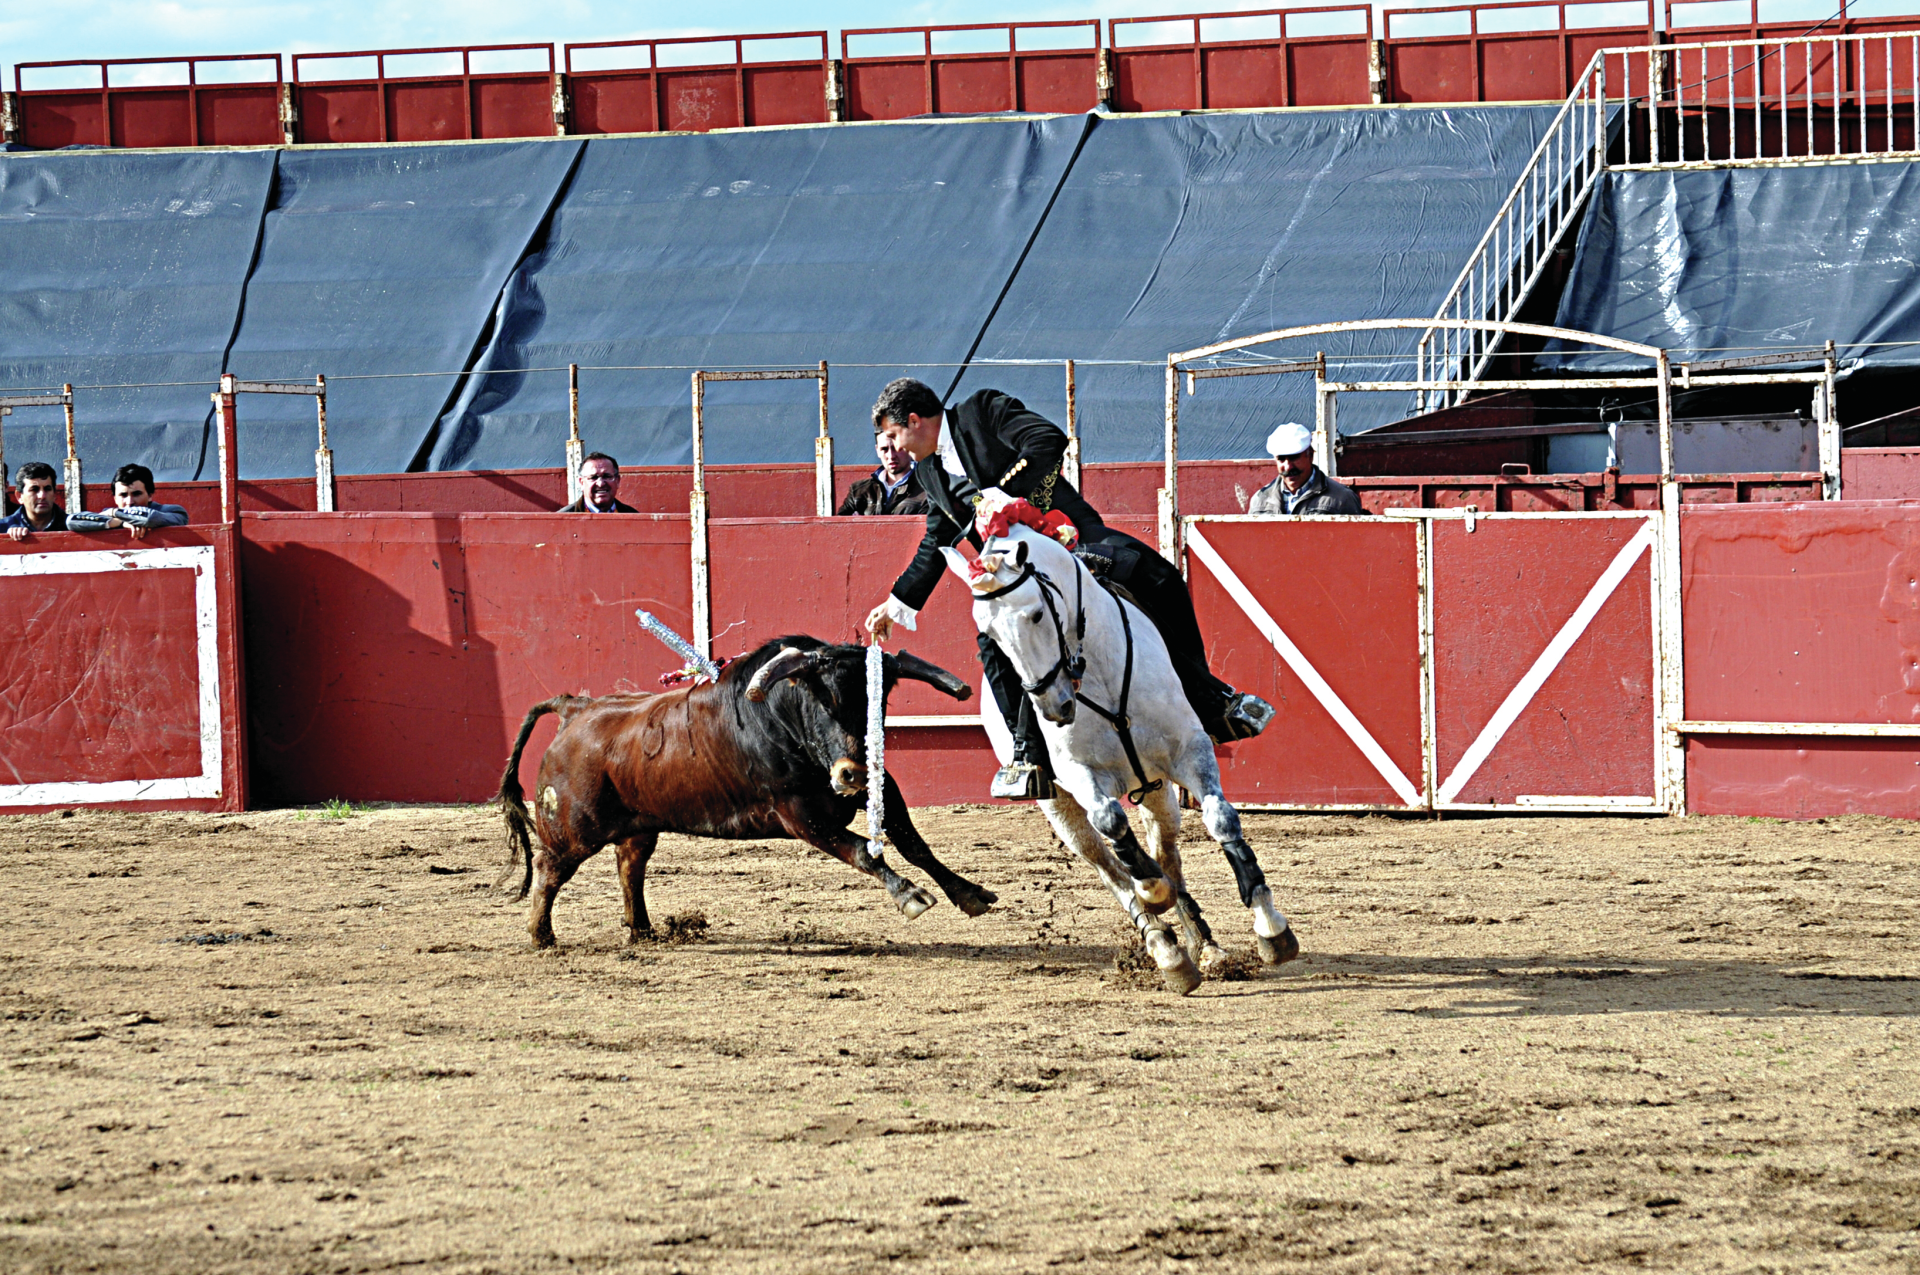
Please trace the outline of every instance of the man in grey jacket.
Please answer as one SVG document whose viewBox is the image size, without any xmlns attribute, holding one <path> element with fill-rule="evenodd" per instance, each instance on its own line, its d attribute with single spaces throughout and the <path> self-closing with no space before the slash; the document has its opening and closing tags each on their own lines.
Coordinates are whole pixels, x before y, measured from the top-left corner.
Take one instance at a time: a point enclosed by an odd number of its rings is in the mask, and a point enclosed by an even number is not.
<svg viewBox="0 0 1920 1275">
<path fill-rule="evenodd" d="M 1267 451 L 1275 457 L 1278 476 L 1254 494 L 1248 504 L 1246 513 L 1254 515 L 1361 515 L 1366 512 L 1352 489 L 1328 477 L 1314 465 L 1312 435 L 1302 424 L 1288 423 L 1276 428 L 1267 439 Z"/>
</svg>

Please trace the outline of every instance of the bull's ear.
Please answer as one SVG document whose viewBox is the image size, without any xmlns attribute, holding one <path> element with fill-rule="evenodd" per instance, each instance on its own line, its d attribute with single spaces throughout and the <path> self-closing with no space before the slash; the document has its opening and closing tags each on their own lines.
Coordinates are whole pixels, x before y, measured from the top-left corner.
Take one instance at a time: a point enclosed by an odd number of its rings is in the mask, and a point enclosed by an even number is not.
<svg viewBox="0 0 1920 1275">
<path fill-rule="evenodd" d="M 746 697 L 753 702 L 763 702 L 769 689 L 774 682 L 793 676 L 808 666 L 810 653 L 793 647 L 785 647 L 754 674 L 746 689 Z"/>
<path fill-rule="evenodd" d="M 940 667 L 902 650 L 896 655 L 887 657 L 896 664 L 899 679 L 923 682 L 956 700 L 965 701 L 972 696 L 972 688 L 959 678 Z"/>
</svg>

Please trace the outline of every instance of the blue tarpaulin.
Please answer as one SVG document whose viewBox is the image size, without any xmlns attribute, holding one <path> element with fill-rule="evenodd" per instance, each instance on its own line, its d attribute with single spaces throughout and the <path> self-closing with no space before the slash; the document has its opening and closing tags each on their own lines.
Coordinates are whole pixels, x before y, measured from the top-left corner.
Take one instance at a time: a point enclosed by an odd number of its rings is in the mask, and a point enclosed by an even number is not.
<svg viewBox="0 0 1920 1275">
<path fill-rule="evenodd" d="M 10 155 L 0 158 L 0 394 L 81 384 L 163 383 L 144 390 L 94 389 L 76 393 L 76 437 L 90 480 L 101 481 L 119 464 L 136 460 L 172 477 L 185 477 L 199 465 L 212 389 L 233 334 L 272 179 L 273 152 L 115 155 Z M 59 467 L 65 453 L 63 412 L 56 408 L 21 408 L 5 420 L 7 464 L 13 472 L 25 461 L 42 460 Z"/>
<path fill-rule="evenodd" d="M 0 155 L 0 206 L 31 227 L 0 220 L 0 390 L 54 382 L 199 381 L 185 389 L 83 393 L 79 413 L 91 473 L 109 459 L 147 459 L 165 480 L 211 471 L 205 394 L 223 367 L 249 380 L 329 378 L 331 440 L 340 472 L 554 465 L 565 455 L 567 363 L 581 363 L 582 434 L 626 463 L 683 463 L 690 453 L 688 369 L 831 364 L 833 419 L 843 461 L 869 453 L 868 407 L 886 379 L 912 373 L 945 391 L 966 358 L 1077 360 L 1087 457 L 1140 460 L 1160 455 L 1162 360 L 1169 351 L 1294 323 L 1432 313 L 1552 115 L 1546 107 L 1471 107 L 1120 118 L 1081 116 L 824 126 L 708 135 L 171 155 Z M 810 384 L 720 384 L 709 389 L 707 458 L 713 462 L 805 461 L 816 415 Z M 1298 377 L 1211 381 L 1182 409 L 1184 455 L 1255 455 L 1273 422 L 1312 418 L 1311 394 Z M 250 476 L 310 474 L 314 441 L 311 401 L 258 395 L 241 401 L 241 472 Z M 961 390 L 995 383 L 1058 415 L 1063 376 L 1051 367 L 973 367 Z M 1346 430 L 1393 417 L 1406 403 L 1354 396 L 1341 405 Z M 1368 335 L 1360 351 L 1400 358 L 1414 334 Z M 22 413 L 7 450 L 43 437 Z M 1294 353 L 1350 351 L 1340 340 L 1319 340 Z"/>
<path fill-rule="evenodd" d="M 1909 366 L 1920 363 L 1920 345 L 1876 347 L 1871 343 L 1920 341 L 1920 166 L 1907 162 L 1606 174 L 1587 211 L 1556 324 L 1668 348 L 1676 361 L 1807 350 L 1812 363 L 1825 340 L 1835 340 L 1839 358 L 1866 366 Z M 1541 361 L 1543 367 L 1605 372 L 1646 365 L 1623 353 L 1601 351 L 1575 355 L 1549 352 Z"/>
<path fill-rule="evenodd" d="M 1434 313 L 1556 112 L 1552 107 L 1363 110 L 1102 119 L 981 346 L 981 356 L 1144 360 L 1146 367 L 1077 367 L 1076 376 L 1086 459 L 1103 461 L 1157 459 L 1162 453 L 1165 356 L 1171 352 L 1290 326 L 1365 318 L 1420 317 Z M 1260 456 L 1267 433 L 1282 420 L 1314 421 L 1312 378 L 1309 374 L 1208 380 L 1181 407 L 1181 455 L 1196 458 Z M 1262 347 L 1269 356 L 1372 353 L 1386 360 L 1413 353 L 1418 332 L 1383 332 Z M 1408 395 L 1343 396 L 1338 424 L 1348 434 L 1398 418 L 1412 409 Z M 1046 402 L 1060 397 L 1057 372 L 971 369 L 962 390 L 997 383 Z M 1353 379 L 1406 378 L 1413 365 L 1388 361 Z"/>
<path fill-rule="evenodd" d="M 404 471 L 459 382 L 449 375 L 354 381 L 354 375 L 458 371 L 470 365 L 503 286 L 549 212 L 584 143 L 566 140 L 485 145 L 392 147 L 286 152 L 280 158 L 276 197 L 266 216 L 259 261 L 247 285 L 244 314 L 228 365 L 243 380 L 311 379 L 317 372 L 327 374 L 330 436 L 339 472 Z M 240 401 L 242 475 L 285 476 L 312 472 L 317 423 L 310 399 L 259 395 Z"/>
<path fill-rule="evenodd" d="M 1045 119 L 828 127 L 719 135 L 593 140 L 557 212 L 544 250 L 518 270 L 501 306 L 495 337 L 456 410 L 441 423 L 431 469 L 551 465 L 563 459 L 567 425 L 566 365 L 807 366 L 829 360 L 835 421 L 854 457 L 871 453 L 866 412 L 881 385 L 913 363 L 957 363 L 965 357 L 1092 120 L 1080 116 Z M 689 372 L 637 370 L 581 374 L 582 433 L 625 463 L 687 463 L 691 454 Z M 715 463 L 810 460 L 818 410 L 811 385 L 787 383 L 715 385 L 708 395 L 706 459 Z"/>
</svg>

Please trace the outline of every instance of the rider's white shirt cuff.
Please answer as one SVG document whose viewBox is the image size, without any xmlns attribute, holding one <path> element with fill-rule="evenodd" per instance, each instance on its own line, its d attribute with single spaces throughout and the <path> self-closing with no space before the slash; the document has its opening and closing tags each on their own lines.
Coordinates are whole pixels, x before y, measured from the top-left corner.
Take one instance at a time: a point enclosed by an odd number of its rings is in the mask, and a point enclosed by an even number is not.
<svg viewBox="0 0 1920 1275">
<path fill-rule="evenodd" d="M 889 595 L 885 604 L 887 616 L 891 622 L 909 630 L 917 631 L 917 610 L 908 606 L 896 597 Z"/>
</svg>

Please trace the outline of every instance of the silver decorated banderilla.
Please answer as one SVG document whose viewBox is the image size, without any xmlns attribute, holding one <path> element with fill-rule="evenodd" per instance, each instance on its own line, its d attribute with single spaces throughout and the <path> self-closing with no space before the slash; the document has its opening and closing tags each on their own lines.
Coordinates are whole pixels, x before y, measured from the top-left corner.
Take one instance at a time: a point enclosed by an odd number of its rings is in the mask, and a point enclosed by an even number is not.
<svg viewBox="0 0 1920 1275">
<path fill-rule="evenodd" d="M 641 609 L 636 611 L 636 615 L 642 625 L 665 645 L 685 660 L 689 667 L 696 669 L 710 682 L 718 681 L 719 669 L 711 660 L 699 654 L 689 642 L 647 610 Z"/>
</svg>

